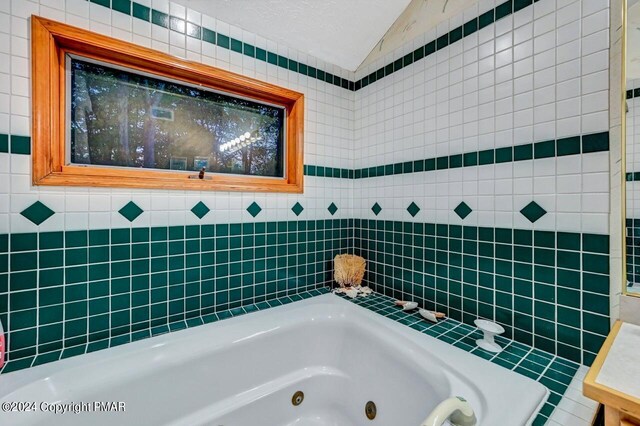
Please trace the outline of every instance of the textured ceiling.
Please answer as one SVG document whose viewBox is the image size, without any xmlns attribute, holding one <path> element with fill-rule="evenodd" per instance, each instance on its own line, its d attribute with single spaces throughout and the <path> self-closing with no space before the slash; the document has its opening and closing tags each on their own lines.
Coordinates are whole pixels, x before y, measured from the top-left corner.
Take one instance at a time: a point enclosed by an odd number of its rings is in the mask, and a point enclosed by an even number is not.
<svg viewBox="0 0 640 426">
<path fill-rule="evenodd" d="M 359 66 L 409 4 L 411 0 L 174 0 L 176 2 L 268 39 L 288 46 L 340 67 L 353 71 Z"/>
</svg>

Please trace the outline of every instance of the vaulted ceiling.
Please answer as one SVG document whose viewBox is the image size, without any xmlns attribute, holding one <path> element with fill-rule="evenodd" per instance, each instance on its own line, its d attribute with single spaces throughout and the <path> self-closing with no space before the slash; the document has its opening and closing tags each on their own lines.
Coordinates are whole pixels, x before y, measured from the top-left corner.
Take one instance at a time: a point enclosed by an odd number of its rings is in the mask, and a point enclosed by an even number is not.
<svg viewBox="0 0 640 426">
<path fill-rule="evenodd" d="M 181 4 L 258 35 L 301 51 L 338 66 L 353 71 L 359 66 L 409 4 L 412 0 L 174 0 Z M 444 0 L 418 0 L 422 1 L 446 1 Z"/>
</svg>

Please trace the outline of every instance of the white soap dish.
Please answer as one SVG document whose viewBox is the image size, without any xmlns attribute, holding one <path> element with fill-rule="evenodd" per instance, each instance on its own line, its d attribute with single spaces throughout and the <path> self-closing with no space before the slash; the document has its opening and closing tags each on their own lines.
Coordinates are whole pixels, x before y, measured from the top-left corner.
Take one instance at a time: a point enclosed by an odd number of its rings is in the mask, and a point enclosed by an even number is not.
<svg viewBox="0 0 640 426">
<path fill-rule="evenodd" d="M 495 337 L 496 335 L 504 333 L 505 331 L 503 327 L 496 323 L 491 321 L 480 319 L 476 319 L 474 322 L 477 327 L 484 333 L 483 339 L 476 340 L 476 345 L 481 348 L 487 351 L 494 353 L 500 353 L 503 349 L 499 344 L 495 342 Z"/>
</svg>

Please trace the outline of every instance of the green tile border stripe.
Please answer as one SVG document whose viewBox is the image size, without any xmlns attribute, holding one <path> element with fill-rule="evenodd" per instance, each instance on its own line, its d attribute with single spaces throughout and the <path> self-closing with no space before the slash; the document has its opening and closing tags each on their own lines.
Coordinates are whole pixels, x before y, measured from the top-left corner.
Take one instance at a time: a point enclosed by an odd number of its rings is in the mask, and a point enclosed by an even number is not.
<svg viewBox="0 0 640 426">
<path fill-rule="evenodd" d="M 0 134 L 0 153 L 7 153 L 25 155 L 30 155 L 31 151 L 31 138 L 27 136 Z"/>
<path fill-rule="evenodd" d="M 424 334 L 430 335 L 498 365 L 539 381 L 550 390 L 550 396 L 534 421 L 533 425 L 543 425 L 547 420 L 561 399 L 568 386 L 565 382 L 574 376 L 579 366 L 573 362 L 508 339 L 498 337 L 499 341 L 505 348 L 502 354 L 491 354 L 468 344 L 480 336 L 476 329 L 452 319 L 447 319 L 435 324 L 428 323 L 413 313 L 402 312 L 391 305 L 391 297 L 375 294 L 366 298 L 345 299 L 380 315 L 384 316 Z M 1 373 L 7 373 L 120 345 L 160 335 L 219 321 L 253 312 L 259 311 L 328 293 L 329 289 L 325 287 L 241 307 L 176 322 L 111 338 L 19 359 L 13 360 L 6 363 Z M 560 382 L 559 377 L 565 379 Z"/>
<path fill-rule="evenodd" d="M 146 6 L 134 1 L 124 0 L 113 0 L 110 5 L 108 0 L 86 0 L 95 4 L 110 8 L 115 11 L 126 14 L 135 18 L 188 36 L 255 59 L 295 72 L 299 73 L 347 90 L 355 91 L 355 82 L 286 57 L 250 44 L 186 20 Z"/>
<path fill-rule="evenodd" d="M 640 172 L 627 172 L 625 177 L 626 181 L 640 181 Z"/>
<path fill-rule="evenodd" d="M 351 169 L 314 165 L 304 165 L 304 176 L 350 179 L 359 179 L 411 173 L 495 164 L 502 163 L 600 152 L 609 150 L 609 132 L 596 133 L 512 146 L 424 159 L 369 167 L 358 169 Z M 0 153 L 8 153 L 30 155 L 31 138 L 27 136 L 0 134 Z M 640 179 L 640 173 L 627 173 L 626 177 L 627 181 Z"/>
<path fill-rule="evenodd" d="M 634 88 L 636 89 L 631 89 L 626 91 L 626 99 L 631 99 L 635 98 L 640 97 L 640 88 Z"/>
<path fill-rule="evenodd" d="M 508 16 L 533 4 L 540 0 L 508 0 L 492 9 L 466 22 L 458 27 L 420 47 L 400 58 L 384 66 L 355 82 L 355 91 L 359 90 L 393 73 L 443 49 L 456 42 Z"/>
<path fill-rule="evenodd" d="M 354 179 L 355 177 L 356 170 L 343 168 L 337 168 L 325 166 L 309 165 L 304 165 L 304 176 L 322 177 L 335 178 L 350 179 Z"/>
<path fill-rule="evenodd" d="M 546 387 L 550 392 L 548 399 L 538 413 L 532 424 L 537 426 L 546 424 L 552 413 L 560 402 L 570 383 L 579 368 L 579 364 L 569 360 L 498 335 L 497 339 L 504 349 L 501 353 L 497 354 L 487 352 L 475 346 L 475 340 L 481 337 L 481 332 L 473 327 L 450 318 L 445 319 L 435 324 L 424 321 L 417 312 L 410 313 L 404 312 L 393 305 L 393 298 L 376 293 L 368 297 L 353 299 L 341 296 L 344 299 L 420 332 L 450 344 L 488 361 L 537 381 Z"/>
<path fill-rule="evenodd" d="M 286 296 L 269 299 L 258 303 L 246 305 L 235 308 L 195 317 L 125 334 L 101 340 L 93 341 L 89 343 L 66 348 L 8 361 L 1 370 L 0 374 L 7 373 L 67 358 L 117 346 L 152 337 L 230 318 L 294 302 L 327 293 L 329 288 L 321 287 L 317 289 L 303 291 Z"/>
<path fill-rule="evenodd" d="M 609 132 L 596 133 L 526 144 L 451 155 L 370 167 L 353 170 L 311 165 L 304 165 L 304 174 L 309 176 L 356 179 L 441 170 L 465 167 L 470 167 L 503 163 L 600 152 L 609 150 Z"/>
<path fill-rule="evenodd" d="M 247 43 L 188 21 L 148 7 L 134 1 L 126 0 L 87 0 L 95 4 L 110 8 L 115 11 L 129 15 L 133 17 L 186 35 L 250 57 L 333 85 L 351 91 L 356 91 L 438 51 L 512 14 L 533 4 L 540 0 L 509 0 L 503 3 L 424 45 L 362 78 L 356 81 L 352 81 Z"/>
</svg>

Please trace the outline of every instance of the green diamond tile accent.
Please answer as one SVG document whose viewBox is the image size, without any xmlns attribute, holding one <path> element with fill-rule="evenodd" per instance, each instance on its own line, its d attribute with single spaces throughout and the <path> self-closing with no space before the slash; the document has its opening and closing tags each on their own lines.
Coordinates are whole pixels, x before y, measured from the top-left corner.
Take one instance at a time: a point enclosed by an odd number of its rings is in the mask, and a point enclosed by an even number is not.
<svg viewBox="0 0 640 426">
<path fill-rule="evenodd" d="M 332 202 L 327 208 L 331 215 L 334 215 L 338 209 L 338 207 Z"/>
<path fill-rule="evenodd" d="M 465 219 L 472 211 L 472 210 L 465 202 L 461 202 L 454 210 L 454 211 L 461 219 Z"/>
<path fill-rule="evenodd" d="M 380 213 L 382 209 L 380 205 L 376 202 L 371 208 L 371 209 L 376 216 Z"/>
<path fill-rule="evenodd" d="M 524 215 L 531 223 L 534 223 L 547 213 L 541 206 L 534 201 L 532 201 L 519 212 Z"/>
<path fill-rule="evenodd" d="M 421 209 L 414 203 L 416 202 L 412 202 L 407 208 L 407 210 L 412 217 L 415 217 Z"/>
<path fill-rule="evenodd" d="M 136 204 L 132 200 L 119 210 L 119 213 L 132 223 L 139 215 L 143 213 L 143 210 Z"/>
<path fill-rule="evenodd" d="M 35 224 L 39 225 L 45 221 L 56 212 L 53 211 L 41 202 L 37 201 L 27 208 L 21 212 L 22 217 L 23 216 Z"/>
<path fill-rule="evenodd" d="M 191 209 L 191 212 L 200 219 L 201 219 L 210 212 L 210 210 L 204 203 L 200 201 Z"/>
<path fill-rule="evenodd" d="M 296 204 L 290 209 L 296 214 L 294 215 L 299 216 L 302 212 L 304 209 L 302 205 L 298 202 L 296 202 Z"/>
<path fill-rule="evenodd" d="M 254 202 L 245 210 L 255 218 L 262 210 L 262 208 L 255 202 Z"/>
</svg>

